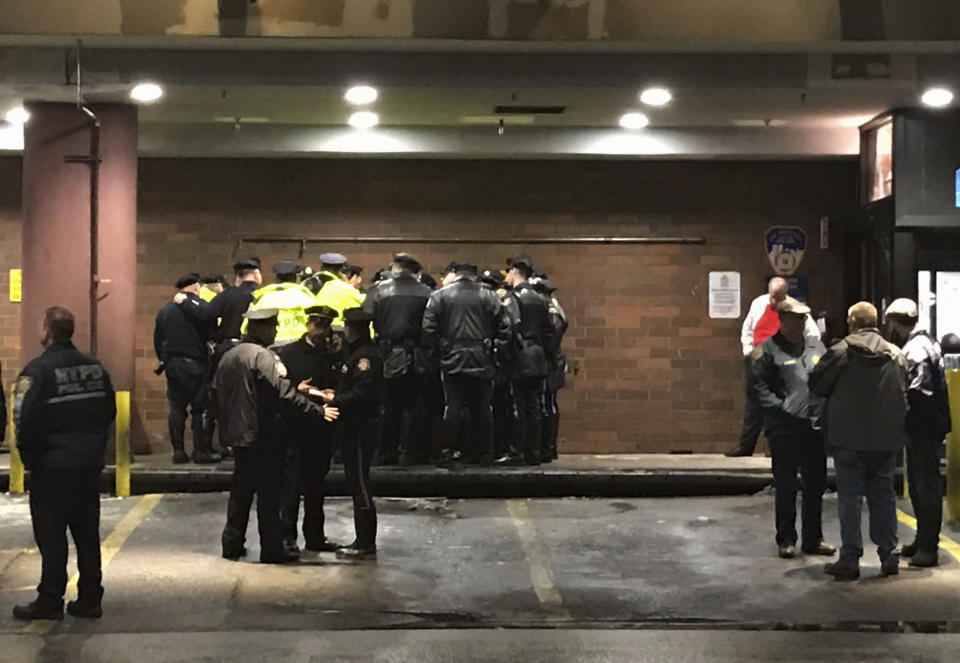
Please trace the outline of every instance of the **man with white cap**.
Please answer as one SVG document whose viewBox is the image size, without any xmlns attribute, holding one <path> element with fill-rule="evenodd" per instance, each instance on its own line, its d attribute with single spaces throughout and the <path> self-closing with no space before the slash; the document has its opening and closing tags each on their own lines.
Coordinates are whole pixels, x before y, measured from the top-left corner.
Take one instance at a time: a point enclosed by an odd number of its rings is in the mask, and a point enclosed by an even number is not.
<svg viewBox="0 0 960 663">
<path fill-rule="evenodd" d="M 901 555 L 910 558 L 910 565 L 917 567 L 938 566 L 938 545 L 942 519 L 942 483 L 940 464 L 944 438 L 950 427 L 949 408 L 944 373 L 941 367 L 941 347 L 926 331 L 917 329 L 918 308 L 914 300 L 900 298 L 893 301 L 885 312 L 888 336 L 891 341 L 901 347 L 907 362 L 907 395 L 909 408 L 906 419 L 907 441 L 907 460 L 906 467 L 910 498 L 917 521 L 916 541 L 902 548 Z"/>
<path fill-rule="evenodd" d="M 778 332 L 764 341 L 751 352 L 757 398 L 763 409 L 765 433 L 770 443 L 776 498 L 776 539 L 779 557 L 789 559 L 796 555 L 797 534 L 795 525 L 796 513 L 797 473 L 801 474 L 803 485 L 801 547 L 804 553 L 814 555 L 834 555 L 835 548 L 823 542 L 822 523 L 822 498 L 826 485 L 826 456 L 821 434 L 814 426 L 819 420 L 820 400 L 809 393 L 808 376 L 826 351 L 819 340 L 804 336 L 805 318 L 811 312 L 808 306 L 791 297 L 786 297 L 777 304 L 779 327 Z"/>
</svg>

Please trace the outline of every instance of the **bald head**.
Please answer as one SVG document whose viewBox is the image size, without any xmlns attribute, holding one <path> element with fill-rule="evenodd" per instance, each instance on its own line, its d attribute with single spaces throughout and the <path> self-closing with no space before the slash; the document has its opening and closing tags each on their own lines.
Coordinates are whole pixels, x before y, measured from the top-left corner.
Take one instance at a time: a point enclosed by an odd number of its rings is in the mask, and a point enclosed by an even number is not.
<svg viewBox="0 0 960 663">
<path fill-rule="evenodd" d="M 862 301 L 855 304 L 848 309 L 848 326 L 851 333 L 867 328 L 873 328 L 877 327 L 878 321 L 878 313 L 876 307 L 868 302 Z"/>
<path fill-rule="evenodd" d="M 788 284 L 786 280 L 780 277 L 773 277 L 768 284 L 768 290 L 770 297 L 771 304 L 775 306 L 781 302 L 784 301 L 788 293 Z"/>
</svg>

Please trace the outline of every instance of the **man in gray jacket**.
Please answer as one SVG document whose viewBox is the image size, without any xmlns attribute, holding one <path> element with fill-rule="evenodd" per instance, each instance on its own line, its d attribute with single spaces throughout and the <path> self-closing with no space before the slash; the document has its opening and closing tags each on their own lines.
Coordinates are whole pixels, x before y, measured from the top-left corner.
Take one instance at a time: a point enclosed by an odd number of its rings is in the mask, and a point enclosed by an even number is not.
<svg viewBox="0 0 960 663">
<path fill-rule="evenodd" d="M 842 544 L 838 562 L 825 564 L 825 572 L 840 580 L 853 580 L 859 577 L 859 559 L 863 553 L 861 534 L 861 502 L 866 495 L 869 510 L 871 539 L 877 546 L 882 576 L 898 574 L 896 499 L 894 484 L 896 457 L 905 440 L 906 396 L 906 361 L 899 349 L 883 339 L 878 329 L 877 309 L 869 302 L 859 302 L 848 310 L 849 335 L 827 352 L 810 375 L 809 385 L 812 392 L 826 398 L 826 437 L 834 455 L 838 494 L 838 507 Z"/>
</svg>

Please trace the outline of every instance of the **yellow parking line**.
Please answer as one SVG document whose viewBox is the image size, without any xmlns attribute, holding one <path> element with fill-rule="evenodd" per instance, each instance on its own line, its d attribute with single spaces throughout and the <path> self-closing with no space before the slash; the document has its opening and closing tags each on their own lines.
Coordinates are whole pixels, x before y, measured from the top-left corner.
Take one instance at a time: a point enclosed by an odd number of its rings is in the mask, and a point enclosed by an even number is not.
<svg viewBox="0 0 960 663">
<path fill-rule="evenodd" d="M 548 620 L 569 620 L 571 617 L 554 582 L 554 576 L 548 551 L 537 535 L 535 525 L 529 518 L 529 512 L 525 500 L 507 500 L 507 508 L 521 541 L 521 545 L 529 566 L 532 585 L 541 605 L 549 614 Z"/>
<path fill-rule="evenodd" d="M 960 561 L 960 543 L 957 542 L 941 533 L 939 540 L 939 547 L 945 550 L 958 561 Z M 903 511 L 898 509 L 897 514 L 898 520 L 911 528 L 916 529 L 917 525 L 916 519 Z"/>
<path fill-rule="evenodd" d="M 150 513 L 162 498 L 162 494 L 150 494 L 142 496 L 132 508 L 125 514 L 106 538 L 101 542 L 101 568 L 105 569 L 131 534 Z M 58 622 L 51 620 L 35 620 L 24 626 L 21 632 L 27 634 L 46 635 Z M 79 577 L 78 573 L 74 573 L 68 580 L 66 594 L 71 594 L 76 587 Z"/>
</svg>

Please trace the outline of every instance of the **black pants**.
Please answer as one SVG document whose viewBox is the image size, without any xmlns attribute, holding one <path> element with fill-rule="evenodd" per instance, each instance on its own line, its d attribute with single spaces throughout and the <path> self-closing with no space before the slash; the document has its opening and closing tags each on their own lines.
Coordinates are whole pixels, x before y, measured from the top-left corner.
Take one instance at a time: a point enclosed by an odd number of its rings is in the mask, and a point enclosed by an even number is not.
<svg viewBox="0 0 960 663">
<path fill-rule="evenodd" d="M 516 451 L 517 444 L 515 436 L 516 424 L 516 409 L 511 381 L 508 380 L 497 382 L 494 389 L 493 401 L 494 441 L 494 455 L 498 457 Z"/>
<path fill-rule="evenodd" d="M 910 432 L 906 448 L 908 488 L 912 506 L 917 520 L 917 530 L 916 541 L 919 550 L 933 552 L 938 548 L 942 519 L 943 483 L 940 470 L 942 440 Z"/>
<path fill-rule="evenodd" d="M 289 428 L 284 435 L 284 483 L 282 492 L 280 516 L 284 540 L 296 544 L 300 502 L 300 495 L 304 498 L 304 517 L 302 528 L 305 544 L 309 548 L 317 547 L 325 541 L 325 518 L 324 514 L 325 480 L 331 466 L 331 452 L 329 431 L 313 428 Z"/>
<path fill-rule="evenodd" d="M 225 549 L 236 549 L 244 544 L 251 506 L 255 495 L 257 499 L 257 513 L 261 552 L 261 559 L 278 558 L 281 554 L 282 530 L 280 520 L 280 506 L 283 476 L 282 449 L 275 445 L 235 448 L 235 464 L 227 510 L 227 522 L 222 535 L 222 543 Z"/>
<path fill-rule="evenodd" d="M 744 359 L 746 392 L 745 397 L 745 406 L 742 424 L 742 428 L 738 443 L 739 448 L 752 454 L 754 451 L 763 426 L 763 410 L 755 390 L 755 378 L 752 370 L 750 357 Z"/>
<path fill-rule="evenodd" d="M 68 526 L 76 547 L 79 575 L 78 590 L 80 603 L 99 604 L 102 591 L 101 556 L 99 532 L 100 514 L 100 501 L 98 489 L 99 469 L 88 470 L 32 471 L 29 499 L 34 536 L 42 558 L 41 580 L 38 586 L 39 601 L 47 605 L 61 606 L 66 587 L 68 550 L 66 531 Z"/>
<path fill-rule="evenodd" d="M 338 432 L 347 488 L 352 498 L 354 510 L 355 538 L 354 546 L 361 548 L 372 548 L 376 547 L 377 515 L 370 483 L 370 470 L 371 460 L 377 444 L 376 435 L 376 421 L 346 420 L 338 423 Z"/>
<path fill-rule="evenodd" d="M 194 451 L 209 451 L 209 445 L 207 441 L 204 420 L 208 388 L 208 369 L 205 363 L 187 358 L 175 357 L 165 361 L 165 373 L 167 381 L 167 396 L 169 407 L 168 424 L 171 443 L 174 449 L 184 450 L 184 433 L 188 407 L 190 412 Z"/>
<path fill-rule="evenodd" d="M 520 446 L 519 450 L 528 462 L 541 462 L 542 420 L 541 398 L 544 378 L 537 377 L 514 380 L 513 387 L 516 401 L 517 415 L 517 439 Z"/>
<path fill-rule="evenodd" d="M 493 418 L 492 404 L 494 387 L 492 380 L 455 374 L 443 374 L 443 383 L 445 399 L 444 419 L 445 435 L 444 439 L 446 448 L 452 450 L 457 448 L 463 425 L 462 414 L 465 409 L 469 413 L 472 438 L 471 450 L 482 459 L 490 460 L 493 455 L 493 440 L 492 436 Z"/>
<path fill-rule="evenodd" d="M 863 553 L 861 528 L 862 502 L 865 495 L 868 505 L 871 539 L 876 545 L 879 558 L 884 563 L 897 547 L 897 499 L 894 483 L 897 452 L 872 452 L 833 447 L 833 452 L 836 475 L 838 498 L 838 511 L 842 542 L 838 562 L 848 566 L 857 566 Z"/>
<path fill-rule="evenodd" d="M 411 371 L 407 374 L 387 379 L 384 383 L 382 433 L 380 444 L 380 457 L 395 460 L 400 453 L 406 453 L 412 460 L 419 461 L 426 460 L 425 442 L 416 435 L 415 425 L 421 416 L 421 400 L 424 389 L 424 380 L 422 376 Z"/>
<path fill-rule="evenodd" d="M 821 435 L 808 426 L 802 430 L 787 427 L 770 429 L 766 432 L 771 446 L 772 466 L 775 488 L 776 540 L 779 545 L 797 545 L 796 520 L 797 472 L 802 476 L 801 534 L 803 547 L 815 547 L 822 539 L 822 497 L 826 487 L 826 455 Z"/>
<path fill-rule="evenodd" d="M 557 400 L 557 391 L 550 388 L 548 379 L 544 384 L 542 403 L 543 420 L 541 432 L 541 457 L 544 462 L 549 462 L 557 457 L 557 439 L 559 420 L 559 410 Z"/>
</svg>

